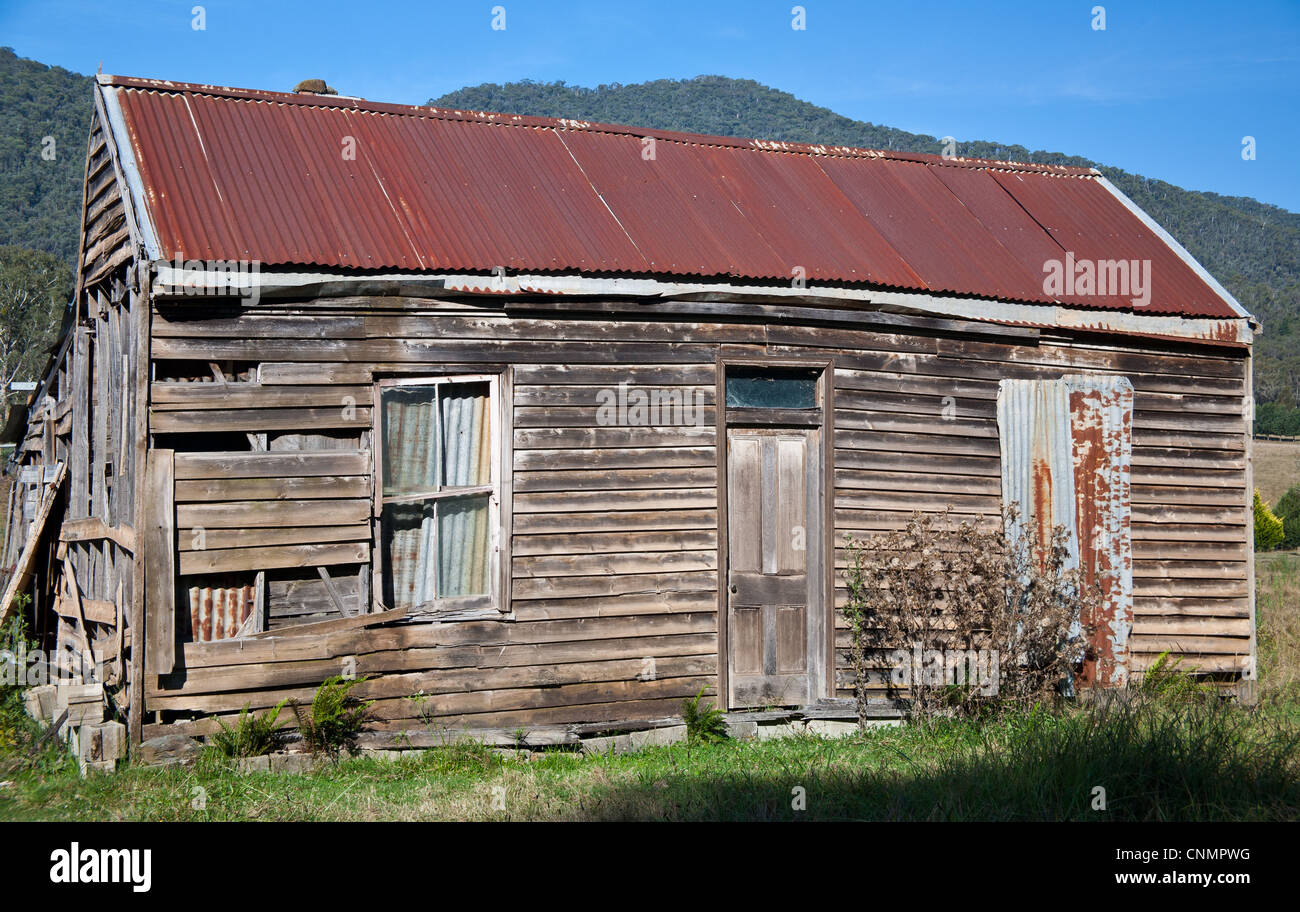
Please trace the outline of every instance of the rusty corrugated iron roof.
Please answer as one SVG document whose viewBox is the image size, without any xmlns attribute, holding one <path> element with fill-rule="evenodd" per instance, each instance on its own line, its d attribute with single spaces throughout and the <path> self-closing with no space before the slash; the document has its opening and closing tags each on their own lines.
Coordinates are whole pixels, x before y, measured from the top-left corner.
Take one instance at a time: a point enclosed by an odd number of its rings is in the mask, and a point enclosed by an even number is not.
<svg viewBox="0 0 1300 912">
<path fill-rule="evenodd" d="M 102 76 L 103 91 L 115 94 L 140 175 L 150 220 L 162 259 L 256 260 L 265 266 L 304 265 L 343 270 L 574 272 L 599 275 L 720 277 L 782 283 L 796 279 L 1094 308 L 1134 310 L 1131 295 L 1044 290 L 1045 265 L 1050 261 L 1150 261 L 1151 294 L 1141 313 L 1237 318 L 1231 303 L 1087 169 L 695 135 L 572 121 L 385 104 L 333 96 L 279 93 Z"/>
</svg>

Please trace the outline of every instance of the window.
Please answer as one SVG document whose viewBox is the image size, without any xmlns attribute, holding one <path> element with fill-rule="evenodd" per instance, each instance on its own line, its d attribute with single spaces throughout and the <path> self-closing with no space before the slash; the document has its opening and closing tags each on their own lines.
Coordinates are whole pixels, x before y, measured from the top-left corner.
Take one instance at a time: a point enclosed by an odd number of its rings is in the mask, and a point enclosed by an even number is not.
<svg viewBox="0 0 1300 912">
<path fill-rule="evenodd" d="M 493 376 L 462 376 L 381 383 L 380 389 L 382 454 L 379 483 L 380 529 L 384 566 L 382 589 L 384 603 L 412 614 L 491 610 L 498 604 L 501 457 L 498 378 Z"/>
<path fill-rule="evenodd" d="M 727 408 L 812 409 L 817 408 L 817 379 L 820 371 L 814 370 L 741 366 L 731 366 L 726 369 L 726 404 Z"/>
</svg>

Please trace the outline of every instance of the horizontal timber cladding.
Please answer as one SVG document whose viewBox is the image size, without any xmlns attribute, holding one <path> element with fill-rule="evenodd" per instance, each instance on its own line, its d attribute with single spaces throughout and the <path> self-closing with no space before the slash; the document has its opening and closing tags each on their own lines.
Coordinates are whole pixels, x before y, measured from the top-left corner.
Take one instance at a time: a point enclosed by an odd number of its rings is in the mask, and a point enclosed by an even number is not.
<svg viewBox="0 0 1300 912">
<path fill-rule="evenodd" d="M 1248 367 L 1244 350 L 1136 342 L 1123 349 L 1084 339 L 1022 342 L 736 321 L 543 317 L 460 301 L 385 297 L 263 302 L 253 307 L 170 305 L 154 314 L 152 352 L 159 377 L 204 375 L 191 365 L 233 365 L 242 382 L 154 382 L 151 391 L 151 428 L 175 448 L 179 573 L 266 571 L 273 637 L 179 644 L 175 674 L 150 681 L 145 707 L 198 733 L 212 728 L 207 717 L 309 697 L 320 681 L 349 667 L 370 678 L 356 692 L 375 700 L 376 726 L 397 729 L 426 723 L 496 728 L 672 715 L 701 687 L 713 694 L 718 680 L 718 592 L 717 359 L 726 356 L 834 361 L 831 503 L 839 606 L 844 537 L 901 526 L 913 510 L 943 508 L 995 522 L 1001 495 L 996 403 L 999 379 L 1097 371 L 1128 376 L 1135 389 L 1133 466 L 1134 665 L 1141 670 L 1162 650 L 1185 654 L 1205 672 L 1245 669 L 1252 650 L 1246 512 L 1247 457 L 1243 405 Z M 504 620 L 416 621 L 318 633 L 290 622 L 320 619 L 324 597 L 301 572 L 327 565 L 350 604 L 359 604 L 373 540 L 373 382 L 381 378 L 500 371 L 510 373 L 510 613 Z M 351 434 L 349 449 L 235 452 L 210 440 L 256 443 L 269 434 Z M 837 615 L 835 694 L 850 695 L 847 629 Z M 655 396 L 653 409 L 616 411 L 631 390 Z"/>
</svg>

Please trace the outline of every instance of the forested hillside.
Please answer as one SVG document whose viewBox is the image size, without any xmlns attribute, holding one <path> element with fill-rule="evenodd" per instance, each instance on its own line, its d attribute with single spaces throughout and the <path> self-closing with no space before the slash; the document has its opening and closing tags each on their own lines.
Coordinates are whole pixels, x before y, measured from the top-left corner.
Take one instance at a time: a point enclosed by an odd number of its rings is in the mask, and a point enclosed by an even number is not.
<svg viewBox="0 0 1300 912">
<path fill-rule="evenodd" d="M 1266 326 L 1256 351 L 1256 394 L 1263 401 L 1300 402 L 1300 322 L 1295 315 L 1300 296 L 1300 215 L 1251 199 L 1191 191 L 1073 156 L 983 141 L 958 143 L 960 155 L 1096 167 L 1170 231 Z M 582 88 L 558 83 L 526 82 L 465 88 L 430 101 L 435 105 L 651 126 L 683 131 L 936 153 L 942 150 L 938 139 L 847 118 L 756 82 L 703 75 L 694 79 Z M 0 245 L 49 252 L 71 265 L 75 255 L 80 186 L 91 101 L 91 78 L 18 57 L 10 48 L 0 48 Z M 17 269 L 22 260 L 11 250 L 5 260 L 7 270 Z M 48 274 L 48 262 L 39 261 L 39 274 Z M 10 287 L 35 278 L 11 279 Z"/>
<path fill-rule="evenodd" d="M 91 106 L 91 78 L 15 56 L 10 48 L 0 48 L 0 246 L 13 245 L 46 251 L 72 263 L 78 238 L 78 220 Z"/>
</svg>

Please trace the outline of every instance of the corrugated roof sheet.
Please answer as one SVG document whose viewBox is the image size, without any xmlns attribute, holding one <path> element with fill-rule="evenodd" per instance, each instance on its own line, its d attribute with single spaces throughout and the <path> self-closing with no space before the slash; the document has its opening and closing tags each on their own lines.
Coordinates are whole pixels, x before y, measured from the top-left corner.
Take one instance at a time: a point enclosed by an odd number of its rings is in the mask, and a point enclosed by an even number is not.
<svg viewBox="0 0 1300 912">
<path fill-rule="evenodd" d="M 106 92 L 116 93 L 143 182 L 150 218 L 164 258 L 260 261 L 264 266 L 297 265 L 354 270 L 575 272 L 608 275 L 676 276 L 786 282 L 801 274 L 810 282 L 845 283 L 1092 308 L 1134 310 L 1130 295 L 1047 293 L 1043 285 L 1048 260 L 1150 260 L 1153 292 L 1144 313 L 1233 318 L 1237 313 L 1183 258 L 1134 215 L 1090 170 L 692 135 L 579 122 L 383 104 L 339 97 L 266 92 L 101 76 Z"/>
</svg>

